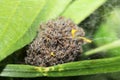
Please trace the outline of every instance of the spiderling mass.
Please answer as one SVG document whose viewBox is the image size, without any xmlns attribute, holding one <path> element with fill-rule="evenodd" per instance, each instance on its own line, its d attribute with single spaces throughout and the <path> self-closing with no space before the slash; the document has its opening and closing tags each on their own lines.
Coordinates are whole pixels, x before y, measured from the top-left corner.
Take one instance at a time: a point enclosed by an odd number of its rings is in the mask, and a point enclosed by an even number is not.
<svg viewBox="0 0 120 80">
<path fill-rule="evenodd" d="M 84 39 L 85 34 L 84 30 L 76 25 L 77 24 L 74 24 L 72 20 L 64 18 L 65 17 L 59 17 L 59 18 L 51 20 L 50 20 L 46 23 L 40 25 L 40 27 L 38 31 L 38 35 L 37 36 L 32 43 L 28 45 L 26 52 L 27 52 L 27 56 L 25 58 L 25 63 L 28 64 L 38 66 L 42 66 L 46 67 L 55 65 L 60 64 L 76 61 L 80 59 L 80 56 L 82 52 L 82 44 L 84 44 L 86 42 L 91 42 L 91 41 L 85 38 Z"/>
</svg>

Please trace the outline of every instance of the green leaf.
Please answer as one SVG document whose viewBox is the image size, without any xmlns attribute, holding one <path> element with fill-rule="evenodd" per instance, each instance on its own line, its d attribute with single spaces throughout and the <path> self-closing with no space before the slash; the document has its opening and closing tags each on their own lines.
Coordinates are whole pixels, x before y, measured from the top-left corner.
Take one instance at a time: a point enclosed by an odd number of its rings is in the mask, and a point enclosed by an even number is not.
<svg viewBox="0 0 120 80">
<path fill-rule="evenodd" d="M 107 21 L 102 22 L 102 24 L 100 25 L 98 30 L 95 34 L 94 39 L 98 39 L 94 41 L 98 47 L 99 46 L 100 46 L 110 43 L 114 41 L 119 40 L 120 28 L 120 18 L 119 20 L 120 9 L 118 8 L 114 8 L 110 13 L 109 11 L 109 16 L 106 16 L 105 19 Z M 113 50 L 111 45 L 111 50 L 110 50 L 105 53 L 109 56 L 116 56 L 120 55 L 119 51 L 120 53 L 120 47 L 114 48 L 114 47 L 113 45 Z M 113 44 L 114 45 L 118 46 L 117 45 L 119 46 L 119 44 Z M 107 12 L 106 14 L 108 14 Z M 108 47 L 109 49 L 109 46 Z M 107 50 L 107 47 L 106 48 Z"/>
<path fill-rule="evenodd" d="M 54 18 L 58 16 L 64 9 L 69 3 L 71 0 L 66 1 L 62 0 L 55 0 L 54 2 L 50 0 L 48 0 L 46 4 L 45 3 L 45 0 L 41 0 L 27 1 L 11 1 L 5 0 L 0 2 L 0 5 L 2 9 L 0 15 L 3 19 L 1 19 L 0 24 L 0 42 L 1 40 L 0 47 L 0 61 L 2 60 L 16 50 L 19 49 L 32 41 L 36 34 L 37 29 L 39 26 L 40 22 L 48 20 L 51 18 Z M 57 9 L 60 7 L 61 7 L 61 9 Z M 44 5 L 44 8 L 43 7 Z"/>
<path fill-rule="evenodd" d="M 59 16 L 64 10 L 64 8 L 65 10 L 68 5 L 72 0 L 57 0 L 51 1 L 53 0 L 47 0 L 47 4 L 45 6 L 42 10 L 42 12 L 41 12 L 39 17 L 41 22 L 47 21 L 48 20 L 53 19 Z"/>
<path fill-rule="evenodd" d="M 88 56 L 102 51 L 107 51 L 111 49 L 114 49 L 120 47 L 120 40 L 115 41 L 113 42 L 102 46 L 92 50 L 90 50 L 84 53 L 85 56 Z M 108 52 L 108 54 L 109 54 L 109 53 Z"/>
<path fill-rule="evenodd" d="M 68 17 L 66 18 L 71 18 L 74 22 L 78 24 L 79 23 L 85 19 L 86 18 L 92 13 L 99 7 L 104 3 L 105 3 L 106 0 L 77 0 L 75 1 L 69 6 L 68 7 L 62 15 L 63 16 Z"/>
<path fill-rule="evenodd" d="M 89 60 L 74 62 L 63 64 L 55 66 L 49 67 L 39 67 L 24 65 L 13 65 L 11 64 L 3 67 L 6 67 L 2 70 L 2 67 L 0 67 L 2 71 L 1 74 L 0 72 L 0 76 L 15 77 L 37 77 L 44 76 L 51 77 L 70 76 L 85 75 L 97 74 L 104 73 L 116 72 L 120 71 L 120 67 L 118 66 L 120 66 L 119 61 L 120 63 L 120 57 L 116 57 L 112 58 L 101 59 L 93 60 Z"/>
<path fill-rule="evenodd" d="M 1 40 L 0 45 L 0 61 L 4 59 L 5 57 L 9 55 L 19 47 L 19 45 L 15 45 L 15 44 L 18 40 L 22 38 L 22 37 L 27 31 L 30 27 L 41 10 L 45 2 L 46 1 L 42 0 L 38 1 L 39 0 L 31 1 L 18 1 L 16 0 L 12 1 L 6 0 L 2 0 L 4 1 L 0 1 L 0 5 L 1 9 L 0 17 L 2 17 L 1 21 L 0 22 L 0 42 Z M 41 5 L 38 4 L 41 3 Z"/>
</svg>

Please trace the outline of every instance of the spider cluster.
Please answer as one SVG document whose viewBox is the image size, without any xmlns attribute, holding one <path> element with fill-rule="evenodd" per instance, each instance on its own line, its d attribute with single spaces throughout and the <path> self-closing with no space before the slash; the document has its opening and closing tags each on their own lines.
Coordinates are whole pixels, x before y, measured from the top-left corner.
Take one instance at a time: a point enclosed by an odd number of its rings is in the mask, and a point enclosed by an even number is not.
<svg viewBox="0 0 120 80">
<path fill-rule="evenodd" d="M 42 66 L 46 67 L 69 62 L 76 61 L 80 59 L 80 56 L 82 52 L 82 45 L 84 42 L 84 40 L 82 39 L 74 38 L 72 33 L 71 35 L 72 29 L 77 30 L 74 34 L 74 36 L 78 36 L 82 37 L 86 34 L 85 33 L 82 28 L 79 27 L 75 24 L 70 19 L 66 19 L 63 17 L 59 17 L 59 18 L 51 20 L 50 20 L 46 23 L 45 24 L 41 24 L 39 30 L 38 29 L 38 34 L 34 41 L 29 45 L 28 46 L 26 52 L 27 52 L 27 56 L 25 58 L 25 63 L 28 64 L 38 66 Z"/>
</svg>

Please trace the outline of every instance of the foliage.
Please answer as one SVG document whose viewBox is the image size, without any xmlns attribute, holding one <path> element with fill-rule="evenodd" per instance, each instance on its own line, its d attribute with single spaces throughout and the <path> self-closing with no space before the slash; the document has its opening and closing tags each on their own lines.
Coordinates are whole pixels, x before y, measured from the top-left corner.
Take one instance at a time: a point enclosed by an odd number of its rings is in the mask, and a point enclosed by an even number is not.
<svg viewBox="0 0 120 80">
<path fill-rule="evenodd" d="M 101 56 L 100 55 L 101 59 L 86 60 L 82 61 L 68 63 L 55 66 L 47 67 L 39 67 L 26 65 L 14 64 L 7 64 L 5 61 L 3 66 L 3 63 L 0 63 L 0 69 L 1 71 L 0 76 L 13 77 L 39 77 L 43 76 L 56 77 L 70 76 L 87 75 L 96 74 L 118 72 L 120 71 L 120 62 L 119 64 L 120 58 L 120 52 L 119 54 L 120 49 L 119 30 L 120 30 L 119 25 L 120 27 L 119 17 L 120 9 L 118 6 L 112 7 L 112 10 L 108 4 L 112 3 L 113 5 L 117 5 L 119 4 L 119 0 L 107 0 L 109 1 L 103 0 L 53 0 L 55 1 L 49 0 L 15 0 L 11 1 L 7 0 L 1 0 L 0 3 L 0 42 L 0 61 L 4 60 L 10 55 L 17 50 L 22 48 L 31 42 L 35 37 L 40 23 L 45 22 L 50 19 L 53 19 L 59 16 L 64 16 L 64 17 L 72 19 L 76 24 L 81 24 L 81 23 L 89 21 L 88 17 L 95 14 L 94 10 L 98 10 L 99 14 L 97 15 L 101 16 L 102 20 L 99 20 L 98 25 L 94 26 L 95 31 L 93 35 L 94 38 L 92 38 L 93 42 L 91 44 L 98 48 L 94 49 L 93 50 L 93 46 L 84 45 L 84 46 L 88 46 L 90 48 L 86 48 L 88 52 L 83 53 L 83 57 L 90 58 L 89 55 L 94 55 L 98 53 L 105 54 L 104 58 L 103 60 Z M 93 19 L 99 16 L 94 16 L 96 17 L 93 17 L 92 21 L 96 21 Z M 91 21 L 90 25 L 94 24 Z M 87 30 L 90 31 L 86 33 L 88 33 L 93 30 Z M 98 9 L 102 9 L 103 13 L 102 11 Z M 88 50 L 91 49 L 92 47 L 92 50 Z M 85 28 L 84 25 L 83 28 Z M 90 27 L 92 26 L 87 26 Z"/>
</svg>

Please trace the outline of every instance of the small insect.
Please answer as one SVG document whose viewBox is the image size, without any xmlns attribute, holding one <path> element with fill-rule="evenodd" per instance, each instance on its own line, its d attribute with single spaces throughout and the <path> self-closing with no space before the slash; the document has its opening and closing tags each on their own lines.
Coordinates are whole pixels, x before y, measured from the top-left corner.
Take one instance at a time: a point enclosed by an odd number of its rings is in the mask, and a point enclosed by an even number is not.
<svg viewBox="0 0 120 80">
<path fill-rule="evenodd" d="M 51 52 L 50 54 L 51 56 L 55 56 L 54 52 Z"/>
<path fill-rule="evenodd" d="M 73 39 L 75 37 L 75 33 L 78 31 L 76 29 L 72 29 L 71 31 L 72 37 Z"/>
<path fill-rule="evenodd" d="M 93 41 L 84 37 L 77 37 L 84 40 L 85 42 L 90 43 Z"/>
<path fill-rule="evenodd" d="M 75 36 L 75 33 L 78 31 L 76 29 L 72 29 L 71 32 L 72 38 L 81 39 L 83 39 L 85 42 L 90 43 L 93 41 L 84 37 L 79 37 Z"/>
</svg>

